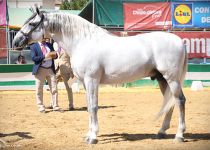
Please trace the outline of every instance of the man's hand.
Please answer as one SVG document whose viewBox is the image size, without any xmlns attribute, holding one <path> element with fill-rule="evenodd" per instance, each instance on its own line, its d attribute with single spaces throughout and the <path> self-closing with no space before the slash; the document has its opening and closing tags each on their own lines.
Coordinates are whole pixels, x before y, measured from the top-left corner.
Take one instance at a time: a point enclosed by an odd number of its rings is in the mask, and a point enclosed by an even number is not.
<svg viewBox="0 0 210 150">
<path fill-rule="evenodd" d="M 53 51 L 51 52 L 50 52 L 45 55 L 45 59 L 56 59 L 57 57 L 57 52 Z"/>
</svg>

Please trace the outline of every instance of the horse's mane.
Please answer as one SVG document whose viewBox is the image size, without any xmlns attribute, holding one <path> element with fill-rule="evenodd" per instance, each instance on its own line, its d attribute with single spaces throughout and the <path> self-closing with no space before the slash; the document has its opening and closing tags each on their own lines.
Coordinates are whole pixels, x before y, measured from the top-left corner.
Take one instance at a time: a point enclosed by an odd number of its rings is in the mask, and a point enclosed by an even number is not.
<svg viewBox="0 0 210 150">
<path fill-rule="evenodd" d="M 56 12 L 55 12 L 46 13 L 46 14 L 48 22 L 49 23 L 47 28 L 48 28 L 51 33 L 60 32 L 61 32 L 67 36 L 70 37 L 77 35 L 78 35 L 82 38 L 83 37 L 92 37 L 93 34 L 102 34 L 107 33 L 109 32 L 93 24 L 82 18 L 72 14 Z"/>
</svg>

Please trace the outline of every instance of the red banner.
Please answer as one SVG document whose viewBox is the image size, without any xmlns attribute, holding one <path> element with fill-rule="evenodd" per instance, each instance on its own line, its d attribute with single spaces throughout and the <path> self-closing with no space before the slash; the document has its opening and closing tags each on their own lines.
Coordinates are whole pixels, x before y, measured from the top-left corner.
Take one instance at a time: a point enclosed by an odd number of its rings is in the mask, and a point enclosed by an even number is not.
<svg viewBox="0 0 210 150">
<path fill-rule="evenodd" d="M 157 3 L 125 3 L 123 4 L 124 10 L 124 30 L 165 30 L 170 29 L 172 25 L 171 16 L 171 7 L 170 3 L 164 2 L 166 3 L 159 2 L 155 2 Z"/>
<path fill-rule="evenodd" d="M 181 38 L 182 38 L 184 45 L 185 43 L 187 54 L 188 52 L 188 58 L 210 58 L 210 33 L 208 32 L 173 32 L 171 33 L 175 34 Z M 113 32 L 112 33 L 118 36 L 133 36 L 138 34 L 142 34 L 142 32 L 115 32 L 117 33 Z M 166 51 L 167 53 L 167 50 Z"/>
<path fill-rule="evenodd" d="M 173 33 L 175 34 L 182 38 L 183 41 L 186 47 L 186 49 L 188 53 L 188 57 L 191 58 L 210 58 L 210 36 L 209 32 L 177 32 Z"/>
<path fill-rule="evenodd" d="M 7 24 L 6 19 L 6 0 L 1 0 L 0 3 L 0 26 L 6 26 L 6 22 Z"/>
<path fill-rule="evenodd" d="M 1 37 L 0 44 L 0 58 L 4 58 L 7 57 L 7 51 L 6 47 L 7 49 L 6 40 L 6 29 L 4 28 L 0 28 L 0 39 Z"/>
</svg>

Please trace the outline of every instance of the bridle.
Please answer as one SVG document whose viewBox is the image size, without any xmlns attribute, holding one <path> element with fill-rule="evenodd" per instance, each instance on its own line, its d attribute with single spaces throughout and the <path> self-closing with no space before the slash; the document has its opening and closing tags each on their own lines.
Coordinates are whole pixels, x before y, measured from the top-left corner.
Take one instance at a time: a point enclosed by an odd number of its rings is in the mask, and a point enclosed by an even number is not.
<svg viewBox="0 0 210 150">
<path fill-rule="evenodd" d="M 33 26 L 32 30 L 31 30 L 27 33 L 23 32 L 22 30 L 20 31 L 23 35 L 24 36 L 24 40 L 22 40 L 26 42 L 27 41 L 28 42 L 29 37 L 32 32 L 37 29 L 39 25 L 43 22 L 44 18 L 44 17 L 43 13 L 38 14 L 41 15 L 41 19 L 36 25 L 30 24 Z M 33 19 L 36 15 L 35 15 L 31 18 L 29 19 Z"/>
</svg>

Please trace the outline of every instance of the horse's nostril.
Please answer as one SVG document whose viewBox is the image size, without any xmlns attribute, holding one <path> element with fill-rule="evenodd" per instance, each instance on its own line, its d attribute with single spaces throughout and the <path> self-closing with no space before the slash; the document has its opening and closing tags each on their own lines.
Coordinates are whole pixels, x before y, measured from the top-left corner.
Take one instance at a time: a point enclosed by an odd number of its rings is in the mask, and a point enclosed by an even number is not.
<svg viewBox="0 0 210 150">
<path fill-rule="evenodd" d="M 13 41 L 13 47 L 18 47 L 18 42 L 17 41 Z"/>
<path fill-rule="evenodd" d="M 14 38 L 12 42 L 12 46 L 14 47 L 18 47 L 18 42 L 19 44 L 18 40 L 19 42 L 19 38 L 15 37 Z"/>
</svg>

